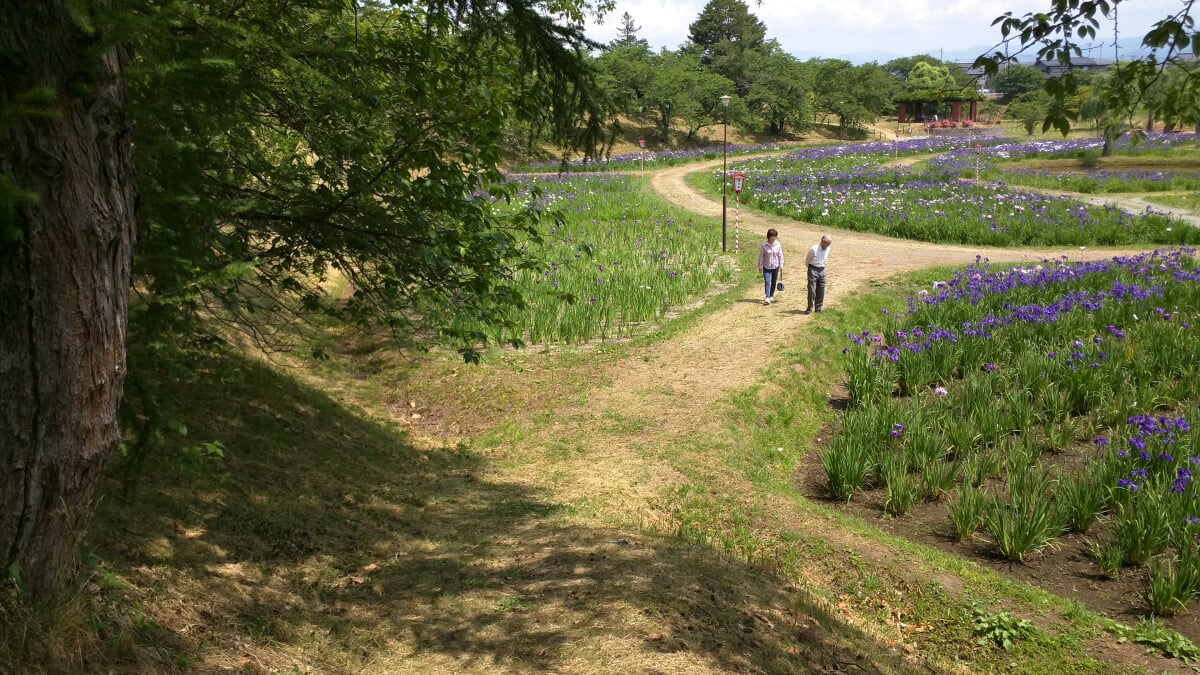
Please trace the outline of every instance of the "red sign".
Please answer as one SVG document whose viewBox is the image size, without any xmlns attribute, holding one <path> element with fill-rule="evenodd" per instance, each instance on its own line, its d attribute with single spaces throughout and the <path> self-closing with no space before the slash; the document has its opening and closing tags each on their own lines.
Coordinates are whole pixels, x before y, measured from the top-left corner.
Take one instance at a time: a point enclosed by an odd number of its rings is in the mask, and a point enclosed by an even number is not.
<svg viewBox="0 0 1200 675">
<path fill-rule="evenodd" d="M 744 183 L 745 175 L 739 172 L 737 172 L 732 175 L 733 181 L 733 186 L 735 193 L 740 194 L 743 188 Z"/>
<path fill-rule="evenodd" d="M 639 139 L 638 143 L 640 147 L 644 149 L 646 144 L 646 140 L 644 139 Z"/>
</svg>

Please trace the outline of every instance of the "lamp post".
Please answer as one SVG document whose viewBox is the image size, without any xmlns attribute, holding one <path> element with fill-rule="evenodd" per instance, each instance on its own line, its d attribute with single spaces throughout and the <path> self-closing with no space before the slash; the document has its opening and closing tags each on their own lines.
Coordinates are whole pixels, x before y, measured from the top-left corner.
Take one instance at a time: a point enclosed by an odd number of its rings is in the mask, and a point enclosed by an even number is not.
<svg viewBox="0 0 1200 675">
<path fill-rule="evenodd" d="M 727 139 L 728 109 L 731 97 L 727 94 L 720 97 L 721 102 L 723 109 L 723 137 L 722 160 L 722 250 L 724 253 L 727 249 L 726 241 L 727 223 L 727 199 L 726 195 L 727 173 L 726 163 L 727 159 Z"/>
</svg>

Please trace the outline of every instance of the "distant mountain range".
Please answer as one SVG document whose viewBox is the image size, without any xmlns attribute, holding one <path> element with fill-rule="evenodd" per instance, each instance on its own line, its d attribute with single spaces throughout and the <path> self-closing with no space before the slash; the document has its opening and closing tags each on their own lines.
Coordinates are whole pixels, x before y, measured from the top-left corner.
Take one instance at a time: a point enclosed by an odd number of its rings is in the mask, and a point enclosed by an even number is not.
<svg viewBox="0 0 1200 675">
<path fill-rule="evenodd" d="M 861 64 L 873 61 L 882 64 L 897 58 L 913 56 L 913 53 L 900 54 L 878 50 L 873 50 L 836 55 L 799 53 L 794 55 L 799 59 L 820 58 L 842 59 L 855 64 Z M 950 50 L 927 50 L 922 53 L 936 57 L 945 62 L 973 62 L 979 55 L 994 52 L 994 45 L 979 45 L 964 49 Z M 1141 37 L 1118 40 L 1119 54 L 1122 59 L 1144 57 L 1151 51 L 1141 46 Z M 1112 42 L 1097 43 L 1093 49 L 1084 49 L 1082 56 L 1113 61 L 1115 55 Z M 1030 49 L 1019 56 L 1019 62 L 1026 63 L 1033 63 L 1036 49 Z"/>
</svg>

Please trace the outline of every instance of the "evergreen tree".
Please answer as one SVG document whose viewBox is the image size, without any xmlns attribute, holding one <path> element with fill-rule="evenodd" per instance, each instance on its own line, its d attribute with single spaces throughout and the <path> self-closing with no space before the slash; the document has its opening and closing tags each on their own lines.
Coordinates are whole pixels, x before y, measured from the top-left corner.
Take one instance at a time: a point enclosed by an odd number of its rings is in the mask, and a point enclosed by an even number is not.
<svg viewBox="0 0 1200 675">
<path fill-rule="evenodd" d="M 638 47 L 649 49 L 649 43 L 637 35 L 641 28 L 637 26 L 632 16 L 628 12 L 624 12 L 620 20 L 621 24 L 618 30 L 618 37 L 610 43 L 610 48 L 629 47 Z"/>
<path fill-rule="evenodd" d="M 709 0 L 695 22 L 689 25 L 689 40 L 703 50 L 714 50 L 724 41 L 742 50 L 760 48 L 766 36 L 766 26 L 749 11 L 748 5 L 740 0 Z"/>
<path fill-rule="evenodd" d="M 691 49 L 699 53 L 703 62 L 712 70 L 734 82 L 737 94 L 742 97 L 747 93 L 753 79 L 750 70 L 751 55 L 763 48 L 766 34 L 766 26 L 750 12 L 748 6 L 740 0 L 709 0 L 696 21 L 689 25 Z"/>
<path fill-rule="evenodd" d="M 531 204 L 521 205 L 500 172 L 501 141 L 514 121 L 565 147 L 598 148 L 604 105 L 585 54 L 595 47 L 579 30 L 586 4 L 581 0 L 436 0 L 363 5 L 335 0 L 194 3 L 186 0 L 16 0 L 0 5 L 0 410 L 0 547 L 4 569 L 34 596 L 53 591 L 67 575 L 101 467 L 118 444 L 117 417 L 127 370 L 151 366 L 126 360 L 128 341 L 220 339 L 203 317 L 270 338 L 282 323 L 318 313 L 386 329 L 421 340 L 452 339 L 470 359 L 484 337 L 478 327 L 502 322 L 521 297 L 511 278 L 528 261 L 523 246 L 544 214 Z M 336 275 L 349 292 L 332 298 L 326 281 Z"/>
</svg>

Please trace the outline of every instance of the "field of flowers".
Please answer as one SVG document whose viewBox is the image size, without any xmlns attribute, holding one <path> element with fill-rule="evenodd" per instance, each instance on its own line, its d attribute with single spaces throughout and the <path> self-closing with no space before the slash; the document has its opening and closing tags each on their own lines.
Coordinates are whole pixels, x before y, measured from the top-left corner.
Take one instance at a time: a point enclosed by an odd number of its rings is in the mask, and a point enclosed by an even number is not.
<svg viewBox="0 0 1200 675">
<path fill-rule="evenodd" d="M 985 534 L 999 557 L 1022 562 L 1068 532 L 1088 532 L 1096 570 L 1114 578 L 1125 568 L 1143 565 L 1149 572 L 1143 600 L 1153 614 L 1166 615 L 1187 610 L 1200 589 L 1200 485 L 1192 476 L 1200 467 L 1200 334 L 1195 326 L 1200 299 L 1200 271 L 1191 249 L 1174 249 L 1096 262 L 1049 261 L 1030 268 L 1000 268 L 981 261 L 909 299 L 906 310 L 884 313 L 878 326 L 849 335 L 845 356 L 850 405 L 841 417 L 841 430 L 820 455 L 830 495 L 850 501 L 864 491 L 881 490 L 884 511 L 900 516 L 927 499 L 948 503 L 948 529 L 959 539 Z"/>
<path fill-rule="evenodd" d="M 545 161 L 522 164 L 513 168 L 514 173 L 556 172 L 579 173 L 614 171 L 639 171 L 644 167 L 646 171 L 682 164 L 720 158 L 722 154 L 722 146 L 708 146 L 698 148 L 671 150 L 647 150 L 643 152 L 622 153 L 603 158 L 597 161 L 589 161 L 578 159 L 566 161 Z M 729 144 L 726 150 L 726 156 L 733 157 L 776 150 L 777 144 L 762 144 L 740 145 Z"/>
<path fill-rule="evenodd" d="M 989 142 L 978 147 L 968 139 L 930 138 L 794 151 L 782 158 L 740 160 L 733 167 L 747 176 L 742 198 L 746 203 L 773 213 L 843 229 L 932 242 L 999 246 L 1176 245 L 1200 243 L 1200 231 L 1159 212 L 1128 213 L 1116 208 L 1088 206 L 1068 198 L 1039 195 L 1011 189 L 1000 180 L 968 180 L 963 173 L 973 174 L 981 152 L 996 157 L 1071 149 L 1070 144 Z M 940 156 L 917 169 L 888 163 L 899 157 L 939 151 Z M 711 180 L 719 184 L 720 171 Z"/>
<path fill-rule="evenodd" d="M 632 336 L 646 323 L 661 320 L 668 312 L 696 299 L 717 282 L 729 282 L 733 275 L 732 259 L 722 258 L 713 231 L 703 232 L 694 215 L 674 208 L 652 195 L 637 178 L 615 174 L 551 176 L 529 175 L 512 177 L 524 186 L 523 196 L 538 199 L 542 207 L 556 210 L 563 218 L 540 231 L 541 241 L 528 241 L 531 256 L 539 262 L 535 269 L 516 272 L 527 306 L 513 309 L 511 330 L 489 336 L 499 342 L 572 343 Z"/>
</svg>

